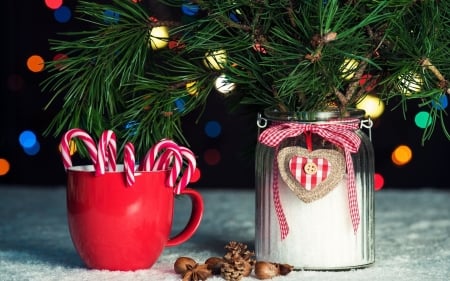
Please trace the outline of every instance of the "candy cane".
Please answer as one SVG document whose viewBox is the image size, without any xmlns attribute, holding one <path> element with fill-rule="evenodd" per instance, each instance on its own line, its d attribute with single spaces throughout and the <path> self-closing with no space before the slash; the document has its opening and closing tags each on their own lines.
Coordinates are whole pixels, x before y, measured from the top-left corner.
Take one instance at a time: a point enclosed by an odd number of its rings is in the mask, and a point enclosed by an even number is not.
<svg viewBox="0 0 450 281">
<path fill-rule="evenodd" d="M 167 180 L 167 184 L 171 187 L 175 186 L 179 174 L 180 174 L 183 162 L 181 154 L 179 151 L 179 147 L 176 143 L 171 140 L 167 139 L 163 139 L 157 143 L 149 150 L 144 159 L 143 164 L 140 168 L 140 170 L 149 171 L 165 170 L 170 168 L 170 174 Z"/>
<path fill-rule="evenodd" d="M 110 171 L 116 171 L 117 166 L 116 164 L 117 150 L 116 137 L 115 133 L 111 130 L 107 130 L 102 133 L 98 145 L 98 158 L 96 168 L 96 174 L 101 175 L 105 173 L 106 165 L 107 164 Z"/>
<path fill-rule="evenodd" d="M 135 151 L 134 146 L 131 142 L 127 142 L 124 147 L 124 171 L 126 175 L 126 182 L 128 186 L 132 186 L 135 182 L 135 173 L 134 175 L 135 169 Z"/>
<path fill-rule="evenodd" d="M 182 173 L 182 175 L 179 181 L 175 190 L 175 194 L 180 194 L 182 190 L 186 188 L 186 187 L 189 183 L 196 168 L 196 159 L 194 154 L 190 149 L 181 146 L 179 148 L 182 155 L 187 161 L 187 165 L 185 169 Z"/>
<path fill-rule="evenodd" d="M 97 148 L 94 141 L 91 136 L 84 131 L 80 129 L 74 128 L 76 129 L 71 129 L 64 134 L 60 142 L 61 152 L 64 167 L 67 169 L 72 166 L 72 163 L 70 155 L 70 141 L 75 137 L 80 139 L 86 146 L 91 160 L 95 166 L 97 162 Z"/>
<path fill-rule="evenodd" d="M 179 152 L 179 148 L 177 144 L 171 140 L 167 139 L 163 139 L 154 145 L 150 149 L 145 156 L 143 161 L 140 166 L 139 169 L 143 171 L 152 171 L 164 169 L 168 169 L 170 163 L 171 157 L 174 153 L 177 160 L 181 159 L 181 155 Z M 179 166 L 181 170 L 181 165 L 179 165 Z"/>
<path fill-rule="evenodd" d="M 185 147 L 179 146 L 171 140 L 163 139 L 152 147 L 145 156 L 144 160 L 139 169 L 145 171 L 165 170 L 170 168 L 170 174 L 167 180 L 167 185 L 175 188 L 174 191 L 177 195 L 188 185 L 196 167 L 196 160 L 192 151 Z M 182 170 L 184 166 L 183 158 L 186 159 L 187 164 L 184 170 Z"/>
</svg>

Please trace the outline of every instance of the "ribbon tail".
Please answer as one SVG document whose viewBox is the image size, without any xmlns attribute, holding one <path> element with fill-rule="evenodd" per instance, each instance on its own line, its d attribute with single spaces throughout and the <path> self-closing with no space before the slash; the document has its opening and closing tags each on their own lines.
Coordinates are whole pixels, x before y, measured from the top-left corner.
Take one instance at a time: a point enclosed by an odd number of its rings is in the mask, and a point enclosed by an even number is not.
<svg viewBox="0 0 450 281">
<path fill-rule="evenodd" d="M 282 206 L 280 198 L 278 182 L 279 177 L 278 176 L 279 172 L 278 171 L 277 161 L 275 157 L 274 161 L 273 178 L 273 199 L 278 221 L 279 221 L 281 238 L 283 240 L 286 238 L 289 232 L 289 227 Z"/>
<path fill-rule="evenodd" d="M 353 168 L 353 164 L 349 150 L 345 150 L 346 165 L 347 167 L 348 180 L 347 184 L 348 190 L 348 194 L 349 208 L 351 220 L 353 228 L 355 234 L 357 233 L 360 221 L 360 217 L 358 203 L 356 188 L 355 177 L 355 173 Z"/>
</svg>

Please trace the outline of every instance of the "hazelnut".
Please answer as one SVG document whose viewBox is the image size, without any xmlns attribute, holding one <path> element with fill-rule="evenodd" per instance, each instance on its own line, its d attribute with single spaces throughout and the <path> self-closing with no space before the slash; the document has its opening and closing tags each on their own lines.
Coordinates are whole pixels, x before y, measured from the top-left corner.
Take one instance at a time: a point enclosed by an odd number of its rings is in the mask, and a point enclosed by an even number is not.
<svg viewBox="0 0 450 281">
<path fill-rule="evenodd" d="M 174 264 L 174 271 L 178 274 L 184 274 L 188 269 L 192 269 L 196 264 L 196 261 L 193 259 L 189 257 L 178 257 Z"/>
<path fill-rule="evenodd" d="M 258 279 L 269 279 L 277 276 L 281 274 L 280 273 L 279 265 L 274 263 L 263 261 L 257 261 L 255 264 L 255 274 Z"/>
<path fill-rule="evenodd" d="M 206 265 L 207 263 L 208 269 L 210 269 L 213 275 L 219 275 L 221 271 L 221 268 L 224 262 L 224 261 L 222 258 L 218 257 L 209 257 L 205 262 Z"/>
</svg>

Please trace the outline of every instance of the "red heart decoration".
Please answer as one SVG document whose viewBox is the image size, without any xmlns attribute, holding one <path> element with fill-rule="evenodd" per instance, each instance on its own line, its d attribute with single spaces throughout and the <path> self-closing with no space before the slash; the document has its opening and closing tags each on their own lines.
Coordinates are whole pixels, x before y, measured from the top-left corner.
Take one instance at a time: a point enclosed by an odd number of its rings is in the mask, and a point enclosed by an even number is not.
<svg viewBox="0 0 450 281">
<path fill-rule="evenodd" d="M 310 158 L 297 156 L 293 156 L 289 161 L 289 165 L 290 171 L 295 178 L 305 189 L 310 190 L 316 187 L 320 183 L 326 179 L 330 173 L 329 164 L 328 160 L 321 158 Z"/>
</svg>

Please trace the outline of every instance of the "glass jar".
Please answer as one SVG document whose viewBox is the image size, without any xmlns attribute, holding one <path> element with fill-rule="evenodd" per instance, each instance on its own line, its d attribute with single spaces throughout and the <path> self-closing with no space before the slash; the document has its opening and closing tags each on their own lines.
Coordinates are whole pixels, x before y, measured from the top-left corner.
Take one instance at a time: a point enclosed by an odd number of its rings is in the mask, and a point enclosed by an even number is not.
<svg viewBox="0 0 450 281">
<path fill-rule="evenodd" d="M 364 267 L 374 263 L 375 258 L 374 247 L 374 152 L 370 139 L 361 129 L 366 124 L 363 110 L 350 110 L 343 116 L 339 111 L 315 112 L 310 113 L 298 112 L 284 113 L 268 109 L 258 119 L 258 126 L 263 129 L 259 134 L 256 149 L 256 216 L 255 251 L 257 260 L 263 260 L 289 264 L 300 270 L 341 270 Z"/>
</svg>

